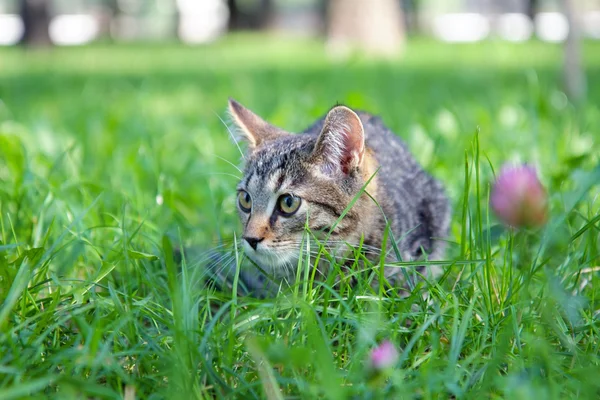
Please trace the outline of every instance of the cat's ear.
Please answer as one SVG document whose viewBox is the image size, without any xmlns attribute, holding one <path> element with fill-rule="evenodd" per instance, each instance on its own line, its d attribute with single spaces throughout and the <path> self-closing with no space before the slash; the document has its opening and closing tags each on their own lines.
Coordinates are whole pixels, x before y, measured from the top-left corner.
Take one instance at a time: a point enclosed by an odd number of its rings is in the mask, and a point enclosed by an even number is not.
<svg viewBox="0 0 600 400">
<path fill-rule="evenodd" d="M 341 106 L 336 106 L 327 114 L 323 128 L 317 140 L 313 154 L 321 165 L 321 170 L 326 174 L 332 176 L 340 174 L 348 175 L 361 167 L 363 161 L 365 149 L 363 124 L 357 114 L 347 107 Z"/>
<path fill-rule="evenodd" d="M 289 134 L 285 131 L 268 123 L 248 109 L 246 108 L 236 101 L 230 98 L 229 101 L 229 112 L 236 126 L 238 127 L 243 139 L 247 141 L 251 150 L 266 142 L 276 139 Z"/>
</svg>

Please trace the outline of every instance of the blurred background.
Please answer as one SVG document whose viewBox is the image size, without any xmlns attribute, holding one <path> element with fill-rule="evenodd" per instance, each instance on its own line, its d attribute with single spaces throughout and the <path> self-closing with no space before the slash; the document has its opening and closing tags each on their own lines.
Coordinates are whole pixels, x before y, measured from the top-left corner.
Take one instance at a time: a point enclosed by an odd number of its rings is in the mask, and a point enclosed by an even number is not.
<svg viewBox="0 0 600 400">
<path fill-rule="evenodd" d="M 510 41 L 525 41 L 534 37 L 551 42 L 564 41 L 573 28 L 579 29 L 584 37 L 600 39 L 600 1 L 596 0 L 374 0 L 97 0 L 0 0 L 0 45 L 10 45 L 20 43 L 42 45 L 77 45 L 95 41 L 169 41 L 178 40 L 191 44 L 206 43 L 235 30 L 266 30 L 306 36 L 326 36 L 331 44 L 341 47 L 351 41 L 366 43 L 380 51 L 390 51 L 408 35 L 425 35 L 449 42 L 472 42 L 492 38 Z M 366 30 L 362 21 L 372 22 Z"/>
<path fill-rule="evenodd" d="M 580 38 L 600 39 L 600 0 L 453 0 L 437 1 L 415 0 L 130 0 L 0 0 L 0 45 L 57 46 L 81 45 L 95 41 L 106 42 L 168 42 L 179 41 L 193 46 L 214 41 L 233 31 L 268 31 L 290 36 L 324 38 L 329 53 L 335 56 L 346 55 L 357 49 L 379 56 L 397 56 L 402 54 L 406 39 L 412 36 L 423 36 L 446 42 L 477 42 L 490 39 L 514 42 L 528 41 L 533 38 L 548 42 L 565 42 L 566 77 L 567 93 L 578 99 L 586 89 L 580 71 Z"/>
</svg>

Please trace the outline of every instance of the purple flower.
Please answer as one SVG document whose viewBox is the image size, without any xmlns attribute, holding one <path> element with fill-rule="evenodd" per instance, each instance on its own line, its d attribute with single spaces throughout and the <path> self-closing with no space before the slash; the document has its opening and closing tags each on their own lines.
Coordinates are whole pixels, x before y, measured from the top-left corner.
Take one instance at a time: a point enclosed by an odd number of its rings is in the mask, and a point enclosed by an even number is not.
<svg viewBox="0 0 600 400">
<path fill-rule="evenodd" d="M 398 352 L 395 347 L 390 341 L 386 340 L 376 347 L 371 351 L 370 356 L 371 366 L 376 370 L 381 370 L 386 369 L 395 365 L 398 360 L 399 356 Z"/>
<path fill-rule="evenodd" d="M 538 178 L 535 168 L 527 165 L 515 166 L 505 165 L 500 172 L 493 186 L 490 199 L 491 208 L 501 221 L 506 224 L 513 227 L 538 227 L 544 224 L 547 219 L 547 195 L 545 190 Z"/>
</svg>

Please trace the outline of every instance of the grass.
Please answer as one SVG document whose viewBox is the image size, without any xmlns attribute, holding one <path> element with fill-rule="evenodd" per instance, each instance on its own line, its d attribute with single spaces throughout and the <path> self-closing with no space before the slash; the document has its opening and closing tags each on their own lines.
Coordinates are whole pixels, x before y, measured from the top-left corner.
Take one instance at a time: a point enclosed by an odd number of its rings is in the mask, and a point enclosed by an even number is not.
<svg viewBox="0 0 600 400">
<path fill-rule="evenodd" d="M 568 102 L 560 87 L 560 47 L 541 43 L 513 44 L 494 42 L 451 46 L 416 40 L 400 62 L 373 62 L 358 57 L 345 62 L 328 60 L 316 42 L 240 36 L 207 47 L 153 46 L 99 46 L 30 52 L 0 48 L 0 398 L 269 398 L 597 398 L 600 393 L 599 327 L 600 181 L 600 44 L 585 43 L 588 100 L 577 107 Z M 447 185 L 454 209 L 447 273 L 438 283 L 422 284 L 434 300 L 427 305 L 417 293 L 406 299 L 374 293 L 365 281 L 336 291 L 311 279 L 309 262 L 299 272 L 309 278 L 275 299 L 260 300 L 202 286 L 203 265 L 191 259 L 178 266 L 170 256 L 179 243 L 202 251 L 239 233 L 234 196 L 239 155 L 221 121 L 230 95 L 273 122 L 290 130 L 302 130 L 337 102 L 375 112 L 408 143 L 424 166 Z M 544 230 L 512 232 L 502 228 L 488 212 L 487 200 L 494 173 L 506 161 L 534 162 L 550 194 L 551 218 Z M 373 377 L 364 363 L 371 348 L 387 338 L 401 351 L 397 366 L 384 377 Z"/>
</svg>

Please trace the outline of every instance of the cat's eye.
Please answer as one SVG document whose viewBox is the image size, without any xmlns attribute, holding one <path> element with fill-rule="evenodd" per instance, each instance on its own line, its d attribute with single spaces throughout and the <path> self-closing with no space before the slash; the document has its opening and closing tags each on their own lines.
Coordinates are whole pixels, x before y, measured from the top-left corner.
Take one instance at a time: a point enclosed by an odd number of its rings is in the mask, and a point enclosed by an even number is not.
<svg viewBox="0 0 600 400">
<path fill-rule="evenodd" d="M 251 212 L 252 204 L 252 200 L 249 194 L 245 191 L 241 190 L 238 195 L 238 203 L 241 210 L 247 213 Z"/>
<path fill-rule="evenodd" d="M 279 210 L 282 215 L 288 217 L 294 214 L 299 208 L 301 204 L 301 198 L 290 194 L 285 194 L 280 197 L 278 203 Z"/>
</svg>

